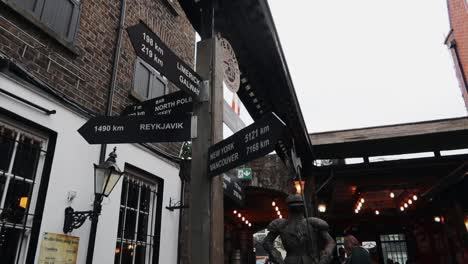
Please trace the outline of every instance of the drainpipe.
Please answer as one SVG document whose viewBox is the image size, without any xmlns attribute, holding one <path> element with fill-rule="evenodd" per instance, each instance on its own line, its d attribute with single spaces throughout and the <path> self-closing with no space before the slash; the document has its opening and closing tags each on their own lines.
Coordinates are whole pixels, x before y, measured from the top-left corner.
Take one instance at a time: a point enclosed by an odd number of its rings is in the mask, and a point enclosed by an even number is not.
<svg viewBox="0 0 468 264">
<path fill-rule="evenodd" d="M 121 46 L 125 20 L 126 6 L 126 0 L 120 0 L 120 5 L 121 7 L 119 19 L 119 23 L 117 41 L 113 59 L 111 83 L 108 91 L 107 98 L 107 103 L 105 115 L 110 117 L 112 113 L 113 100 L 117 79 L 118 66 L 120 58 Z M 97 227 L 98 221 L 98 217 L 93 217 L 92 220 L 90 232 L 86 262 L 88 264 L 93 264 L 93 259 Z M 102 144 L 100 151 L 99 163 L 104 162 L 107 148 L 107 144 Z M 95 205 L 96 201 L 97 197 L 95 197 Z"/>
</svg>

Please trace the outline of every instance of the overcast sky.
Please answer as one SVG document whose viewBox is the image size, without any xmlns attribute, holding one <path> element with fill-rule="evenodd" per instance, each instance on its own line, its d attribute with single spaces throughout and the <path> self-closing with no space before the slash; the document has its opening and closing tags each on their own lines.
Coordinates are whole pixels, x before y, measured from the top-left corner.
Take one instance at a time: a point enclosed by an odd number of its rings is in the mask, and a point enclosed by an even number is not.
<svg viewBox="0 0 468 264">
<path fill-rule="evenodd" d="M 449 52 L 443 41 L 449 29 L 446 1 L 408 0 L 379 1 L 373 0 L 337 0 L 329 1 L 307 0 L 297 1 L 269 0 L 269 2 L 301 107 L 309 132 L 316 132 L 446 118 L 466 115 L 460 91 Z"/>
</svg>

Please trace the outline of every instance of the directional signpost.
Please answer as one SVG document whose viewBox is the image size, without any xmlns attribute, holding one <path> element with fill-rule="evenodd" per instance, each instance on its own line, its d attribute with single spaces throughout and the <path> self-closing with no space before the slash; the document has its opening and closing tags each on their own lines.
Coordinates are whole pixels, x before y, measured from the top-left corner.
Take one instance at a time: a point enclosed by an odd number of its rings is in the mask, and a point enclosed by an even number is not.
<svg viewBox="0 0 468 264">
<path fill-rule="evenodd" d="M 172 93 L 166 95 L 145 101 L 138 104 L 132 105 L 125 108 L 121 114 L 122 115 L 150 116 L 157 115 L 172 115 L 182 113 L 187 113 L 192 112 L 193 108 L 193 102 L 192 97 L 181 91 L 176 92 Z"/>
<path fill-rule="evenodd" d="M 273 113 L 269 113 L 261 119 L 253 124 L 245 128 L 228 138 L 210 147 L 208 155 L 209 160 L 208 173 L 211 177 L 227 171 L 245 163 L 267 154 L 274 150 L 275 145 L 282 134 L 285 124 Z"/>
<path fill-rule="evenodd" d="M 223 183 L 224 195 L 228 196 L 230 198 L 234 201 L 236 201 L 239 205 L 243 205 L 244 197 L 245 195 L 241 186 L 237 179 L 226 174 L 223 174 Z"/>
<path fill-rule="evenodd" d="M 199 98 L 202 84 L 202 78 L 194 71 L 181 59 L 153 32 L 143 23 L 139 23 L 126 29 L 128 33 L 132 44 L 137 55 L 153 67 L 178 87 L 195 98 Z"/>
<path fill-rule="evenodd" d="M 178 142 L 190 140 L 191 130 L 191 116 L 187 114 L 179 114 L 181 115 L 161 116 L 131 116 L 109 117 L 98 117 L 92 118 L 79 129 L 78 131 L 85 139 L 89 144 L 131 143 L 167 142 Z"/>
</svg>

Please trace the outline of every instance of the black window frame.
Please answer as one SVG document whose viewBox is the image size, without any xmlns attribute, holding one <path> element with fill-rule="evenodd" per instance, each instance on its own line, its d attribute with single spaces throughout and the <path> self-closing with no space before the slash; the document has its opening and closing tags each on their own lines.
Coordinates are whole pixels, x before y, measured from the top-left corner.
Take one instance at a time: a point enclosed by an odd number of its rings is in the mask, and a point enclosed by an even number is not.
<svg viewBox="0 0 468 264">
<path fill-rule="evenodd" d="M 153 232 L 154 230 L 153 236 L 155 239 L 152 244 L 153 246 L 152 259 L 148 260 L 148 263 L 157 264 L 159 263 L 159 255 L 161 244 L 161 228 L 162 214 L 164 187 L 164 180 L 156 175 L 146 171 L 131 164 L 125 163 L 124 167 L 124 171 L 131 174 L 130 180 L 135 179 L 142 182 L 154 183 L 156 186 L 156 203 L 154 206 L 155 210 L 154 227 Z M 118 253 L 117 252 L 117 247 L 115 256 L 120 258 L 120 252 L 122 252 L 122 244 L 124 240 L 127 241 L 129 240 L 125 238 L 125 226 L 121 226 L 122 223 L 120 221 L 121 213 L 119 210 L 119 226 L 117 230 L 116 248 L 118 243 L 121 243 Z M 123 188 L 125 187 L 122 185 L 122 196 L 128 195 Z M 119 205 L 122 209 L 122 201 L 120 201 Z M 126 200 L 125 208 L 128 205 Z M 122 184 L 124 184 L 124 178 L 122 180 Z M 138 244 L 138 241 L 135 241 L 136 245 Z M 124 229 L 119 229 L 121 227 Z M 114 263 L 116 261 L 114 258 Z"/>
<path fill-rule="evenodd" d="M 31 10 L 26 9 L 17 3 L 17 0 L 0 0 L 2 2 L 8 6 L 26 19 L 48 35 L 73 52 L 77 54 L 78 53 L 75 47 L 75 41 L 79 30 L 81 9 L 82 1 L 76 0 L 34 0 L 33 6 Z M 43 17 L 46 5 L 57 7 L 53 5 L 53 1 L 66 1 L 72 4 L 73 6 L 72 14 L 69 20 L 70 22 L 67 35 L 66 36 L 54 30 L 53 25 L 49 25 L 46 21 L 48 17 Z"/>
<path fill-rule="evenodd" d="M 45 203 L 47 195 L 51 170 L 54 157 L 57 137 L 57 133 L 50 129 L 5 109 L 0 106 L 0 115 L 5 118 L 12 120 L 14 122 L 23 126 L 39 132 L 48 137 L 47 151 L 42 170 L 41 181 L 38 188 L 38 194 L 36 200 L 36 204 L 34 212 L 35 217 L 31 229 L 31 236 L 29 240 L 29 244 L 26 250 L 26 259 L 25 263 L 34 263 L 39 240 L 41 226 Z"/>
</svg>

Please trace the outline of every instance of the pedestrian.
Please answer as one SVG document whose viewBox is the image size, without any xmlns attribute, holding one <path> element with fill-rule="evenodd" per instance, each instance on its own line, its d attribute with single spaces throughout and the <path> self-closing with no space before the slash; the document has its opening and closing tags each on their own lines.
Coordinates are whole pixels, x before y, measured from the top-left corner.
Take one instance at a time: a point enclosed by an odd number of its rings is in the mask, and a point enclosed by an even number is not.
<svg viewBox="0 0 468 264">
<path fill-rule="evenodd" d="M 355 237 L 351 235 L 347 235 L 344 239 L 344 246 L 346 253 L 348 256 L 348 260 L 347 264 L 371 264 L 371 260 L 369 252 L 361 246 L 359 242 Z"/>
</svg>

